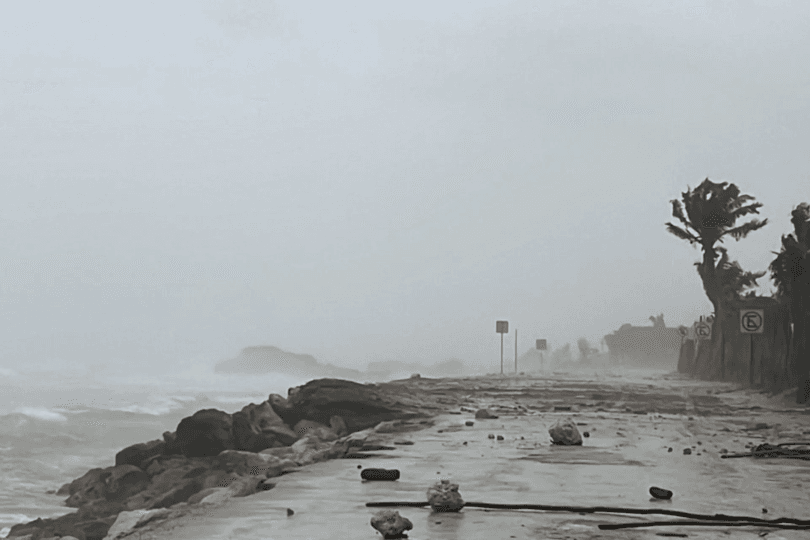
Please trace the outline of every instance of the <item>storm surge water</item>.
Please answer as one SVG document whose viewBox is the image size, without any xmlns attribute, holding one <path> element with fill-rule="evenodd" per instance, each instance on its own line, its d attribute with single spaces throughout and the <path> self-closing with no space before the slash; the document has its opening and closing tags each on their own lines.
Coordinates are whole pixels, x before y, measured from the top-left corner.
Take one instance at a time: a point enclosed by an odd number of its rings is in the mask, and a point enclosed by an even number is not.
<svg viewBox="0 0 810 540">
<path fill-rule="evenodd" d="M 40 365 L 38 369 L 16 370 L 4 369 L 0 392 L 0 476 L 3 480 L 3 488 L 0 492 L 0 538 L 5 537 L 12 525 L 42 517 L 56 517 L 76 510 L 64 506 L 65 497 L 54 494 L 59 487 L 93 468 L 114 465 L 115 453 L 132 444 L 161 438 L 164 431 L 174 431 L 179 421 L 200 409 L 215 408 L 231 413 L 250 403 L 261 403 L 272 393 L 286 396 L 289 388 L 305 384 L 308 380 L 284 374 L 249 375 L 215 374 L 210 367 L 196 368 L 188 366 L 158 375 L 142 373 L 114 373 L 86 368 L 57 371 Z"/>
</svg>

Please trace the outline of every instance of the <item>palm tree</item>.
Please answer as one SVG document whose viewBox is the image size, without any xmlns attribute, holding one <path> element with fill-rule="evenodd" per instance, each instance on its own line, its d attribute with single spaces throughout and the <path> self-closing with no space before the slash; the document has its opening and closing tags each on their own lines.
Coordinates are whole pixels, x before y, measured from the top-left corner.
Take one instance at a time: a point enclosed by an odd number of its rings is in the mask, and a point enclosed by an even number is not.
<svg viewBox="0 0 810 540">
<path fill-rule="evenodd" d="M 725 249 L 715 245 L 719 242 L 723 244 L 724 237 L 729 236 L 738 241 L 767 224 L 767 219 L 761 221 L 757 219 L 735 226 L 738 220 L 749 214 L 758 214 L 762 203 L 754 202 L 754 197 L 742 194 L 736 184 L 714 183 L 707 178 L 694 190 L 688 188 L 682 195 L 683 204 L 677 199 L 671 200 L 673 217 L 677 218 L 684 227 L 669 222 L 665 225 L 669 232 L 695 246 L 700 246 L 703 252 L 702 262 L 695 263 L 706 294 L 714 307 L 715 321 L 721 321 L 727 316 L 724 302 L 732 292 L 739 292 L 739 286 L 753 282 L 762 275 L 743 272 L 737 263 L 729 263 Z M 696 364 L 697 374 L 707 378 L 715 378 L 721 375 L 721 362 L 722 324 L 713 324 L 710 347 L 700 347 Z M 718 264 L 719 251 L 723 255 Z"/>
<path fill-rule="evenodd" d="M 777 298 L 788 305 L 788 310 L 793 329 L 790 351 L 790 364 L 794 373 L 798 377 L 799 388 L 797 394 L 797 403 L 806 403 L 810 397 L 810 345 L 808 341 L 810 334 L 810 205 L 803 203 L 792 210 L 792 221 L 795 233 L 781 236 L 782 246 L 780 253 L 772 252 L 777 256 L 769 267 L 774 281 L 777 287 Z"/>
</svg>

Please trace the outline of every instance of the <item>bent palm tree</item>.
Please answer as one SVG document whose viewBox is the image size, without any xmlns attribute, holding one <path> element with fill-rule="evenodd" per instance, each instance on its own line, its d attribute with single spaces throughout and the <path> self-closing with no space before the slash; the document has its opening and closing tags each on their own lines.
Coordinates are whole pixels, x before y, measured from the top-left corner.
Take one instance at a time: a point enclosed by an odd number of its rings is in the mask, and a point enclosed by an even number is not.
<svg viewBox="0 0 810 540">
<path fill-rule="evenodd" d="M 797 394 L 797 403 L 806 403 L 810 397 L 810 324 L 810 205 L 803 203 L 793 210 L 791 222 L 794 226 L 794 233 L 781 236 L 782 248 L 770 265 L 772 278 L 777 286 L 777 297 L 788 306 L 793 331 L 790 363 L 794 374 L 798 377 L 799 388 Z"/>
<path fill-rule="evenodd" d="M 677 218 L 684 227 L 666 222 L 668 232 L 701 248 L 703 252 L 702 262 L 695 263 L 706 294 L 714 308 L 715 321 L 722 321 L 725 317 L 724 301 L 731 292 L 738 293 L 747 285 L 756 284 L 756 279 L 763 275 L 743 271 L 736 262 L 729 264 L 725 249 L 715 246 L 718 242 L 723 243 L 724 237 L 729 236 L 738 241 L 767 224 L 767 219 L 761 221 L 757 219 L 735 226 L 738 220 L 750 214 L 758 214 L 762 203 L 754 202 L 756 198 L 741 193 L 736 184 L 714 183 L 707 178 L 697 187 L 682 194 L 682 202 L 676 199 L 671 200 L 673 217 Z M 720 352 L 722 325 L 713 323 L 711 346 L 700 348 L 696 366 L 699 374 L 710 379 L 721 375 Z M 724 255 L 718 264 L 719 251 Z"/>
</svg>

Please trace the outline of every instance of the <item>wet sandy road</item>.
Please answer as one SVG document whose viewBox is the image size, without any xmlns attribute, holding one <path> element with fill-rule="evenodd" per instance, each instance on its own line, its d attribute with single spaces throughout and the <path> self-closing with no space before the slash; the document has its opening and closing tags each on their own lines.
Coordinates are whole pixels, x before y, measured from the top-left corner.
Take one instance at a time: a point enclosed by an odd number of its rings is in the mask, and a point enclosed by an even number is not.
<svg viewBox="0 0 810 540">
<path fill-rule="evenodd" d="M 662 379 L 629 383 L 625 380 L 579 381 L 569 379 L 555 381 L 465 381 L 460 389 L 450 384 L 446 395 L 465 408 L 502 405 L 498 419 L 476 420 L 472 428 L 463 424 L 475 416 L 468 412 L 440 415 L 435 425 L 424 431 L 390 435 L 391 440 L 409 439 L 415 443 L 365 459 L 346 459 L 316 464 L 276 479 L 277 488 L 213 508 L 194 508 L 189 516 L 141 532 L 141 538 L 212 539 L 284 539 L 381 538 L 368 524 L 374 509 L 364 507 L 367 501 L 425 500 L 426 487 L 443 477 L 459 484 L 465 501 L 589 506 L 656 507 L 708 514 L 721 513 L 774 518 L 783 516 L 810 519 L 810 462 L 781 459 L 720 459 L 721 451 L 743 452 L 745 445 L 810 438 L 810 415 L 770 405 L 764 400 L 714 384 Z M 433 514 L 429 509 L 397 508 L 414 523 L 411 540 L 522 538 L 661 538 L 660 533 L 688 534 L 688 538 L 757 538 L 768 530 L 767 538 L 808 538 L 808 531 L 779 531 L 760 528 L 675 527 L 611 531 L 599 531 L 598 524 L 678 519 L 666 516 L 631 516 L 467 509 L 458 514 Z M 550 446 L 546 430 L 559 418 L 570 415 L 589 436 L 582 447 Z M 398 482 L 361 482 L 358 467 L 400 468 L 402 476 Z M 674 491 L 673 501 L 652 501 L 647 490 L 652 484 Z M 710 401 L 720 414 L 704 409 Z M 503 436 L 501 441 L 487 438 L 490 434 Z M 296 511 L 292 517 L 285 515 L 288 507 Z M 554 411 L 571 405 L 572 411 Z"/>
</svg>

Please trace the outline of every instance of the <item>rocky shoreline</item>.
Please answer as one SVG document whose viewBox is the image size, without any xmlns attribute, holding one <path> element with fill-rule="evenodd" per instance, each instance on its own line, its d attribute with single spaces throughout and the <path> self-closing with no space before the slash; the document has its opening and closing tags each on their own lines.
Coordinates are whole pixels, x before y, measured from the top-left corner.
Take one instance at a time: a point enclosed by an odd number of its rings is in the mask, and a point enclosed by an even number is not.
<svg viewBox="0 0 810 540">
<path fill-rule="evenodd" d="M 165 432 L 162 438 L 129 446 L 116 454 L 114 466 L 94 469 L 60 488 L 57 494 L 67 496 L 65 505 L 79 510 L 53 519 L 39 519 L 12 527 L 8 537 L 29 540 L 55 539 L 100 540 L 122 538 L 148 523 L 185 515 L 193 506 L 217 504 L 234 497 L 243 497 L 274 487 L 268 480 L 320 461 L 345 457 L 355 451 L 373 449 L 380 441 L 378 434 L 425 427 L 431 417 L 447 407 L 447 399 L 432 397 L 417 384 L 388 383 L 380 384 L 363 384 L 337 379 L 319 379 L 289 390 L 287 398 L 272 393 L 263 403 L 246 405 L 242 410 L 231 414 L 215 409 L 203 409 L 181 420 L 175 432 Z"/>
</svg>

